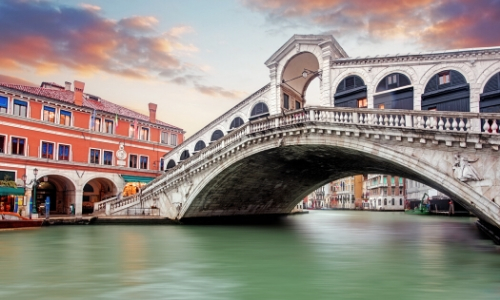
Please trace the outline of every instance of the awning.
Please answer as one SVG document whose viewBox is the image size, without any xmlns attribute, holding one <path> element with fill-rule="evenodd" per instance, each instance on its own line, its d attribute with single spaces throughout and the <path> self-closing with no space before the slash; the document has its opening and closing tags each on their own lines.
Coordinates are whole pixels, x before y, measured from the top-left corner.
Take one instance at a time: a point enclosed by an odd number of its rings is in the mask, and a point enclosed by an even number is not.
<svg viewBox="0 0 500 300">
<path fill-rule="evenodd" d="M 132 176 L 134 175 L 121 175 L 125 182 L 133 182 L 148 183 L 154 179 L 154 177 Z"/>
<path fill-rule="evenodd" d="M 23 188 L 17 188 L 4 186 L 0 186 L 0 196 L 18 195 L 22 195 L 21 196 L 25 194 L 25 189 Z"/>
</svg>

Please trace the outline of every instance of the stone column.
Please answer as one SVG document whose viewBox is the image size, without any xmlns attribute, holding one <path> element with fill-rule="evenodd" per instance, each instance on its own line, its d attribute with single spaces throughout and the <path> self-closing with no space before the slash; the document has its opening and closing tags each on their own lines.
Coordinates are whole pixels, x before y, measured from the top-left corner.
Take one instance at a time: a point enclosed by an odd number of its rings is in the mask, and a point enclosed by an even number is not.
<svg viewBox="0 0 500 300">
<path fill-rule="evenodd" d="M 330 106 L 331 100 L 331 84 L 330 75 L 331 55 L 332 53 L 331 48 L 327 43 L 318 45 L 322 48 L 322 64 L 319 66 L 322 73 L 320 82 L 321 100 L 321 105 L 326 106 Z"/>
<path fill-rule="evenodd" d="M 32 195 L 32 189 L 30 186 L 26 186 L 25 188 L 24 201 L 24 205 L 19 207 L 17 211 L 22 210 L 22 213 L 19 214 L 23 216 L 24 217 L 29 217 L 32 207 L 30 199 L 31 199 Z"/>
<path fill-rule="evenodd" d="M 270 113 L 271 115 L 280 112 L 281 102 L 280 88 L 279 81 L 277 77 L 277 63 L 273 63 L 272 65 L 268 66 L 270 70 L 270 97 L 269 101 L 270 107 L 269 106 Z"/>
<path fill-rule="evenodd" d="M 74 193 L 74 197 L 73 201 L 70 202 L 70 204 L 73 203 L 75 207 L 75 217 L 80 218 L 82 217 L 82 211 L 83 193 L 83 188 L 77 187 Z"/>
</svg>

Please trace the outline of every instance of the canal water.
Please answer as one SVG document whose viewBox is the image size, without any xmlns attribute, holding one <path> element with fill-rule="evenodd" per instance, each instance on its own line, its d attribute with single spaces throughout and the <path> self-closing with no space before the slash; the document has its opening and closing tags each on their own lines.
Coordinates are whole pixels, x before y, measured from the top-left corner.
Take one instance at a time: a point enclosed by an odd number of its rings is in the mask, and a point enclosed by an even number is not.
<svg viewBox="0 0 500 300">
<path fill-rule="evenodd" d="M 287 217 L 282 224 L 269 226 L 117 226 L 58 226 L 29 230 L 0 232 L 0 299 L 267 299 L 500 299 L 500 253 L 491 241 L 481 237 L 473 224 L 476 219 L 429 216 L 411 216 L 394 212 L 336 211 L 311 211 L 311 213 Z"/>
</svg>

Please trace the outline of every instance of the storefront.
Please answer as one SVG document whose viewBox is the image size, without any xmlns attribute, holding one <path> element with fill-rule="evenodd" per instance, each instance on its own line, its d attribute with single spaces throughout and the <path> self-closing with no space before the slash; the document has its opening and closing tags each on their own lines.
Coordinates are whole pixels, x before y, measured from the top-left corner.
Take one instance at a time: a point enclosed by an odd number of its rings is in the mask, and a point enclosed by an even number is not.
<svg viewBox="0 0 500 300">
<path fill-rule="evenodd" d="M 19 188 L 7 186 L 0 186 L 0 211 L 5 212 L 18 212 L 18 206 L 25 205 L 24 200 L 24 195 L 25 191 L 24 188 Z"/>
</svg>

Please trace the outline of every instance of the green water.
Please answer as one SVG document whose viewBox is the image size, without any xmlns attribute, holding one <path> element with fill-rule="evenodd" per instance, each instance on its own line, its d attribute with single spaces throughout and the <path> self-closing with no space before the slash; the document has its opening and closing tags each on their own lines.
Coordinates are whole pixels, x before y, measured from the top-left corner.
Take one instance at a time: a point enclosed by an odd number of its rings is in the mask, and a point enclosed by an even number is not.
<svg viewBox="0 0 500 300">
<path fill-rule="evenodd" d="M 283 225 L 271 226 L 64 226 L 29 230 L 0 232 L 0 299 L 496 299 L 500 299 L 500 253 L 491 241 L 482 239 L 473 225 L 474 219 L 425 216 L 410 216 L 400 213 L 378 212 L 314 211 L 308 214 L 288 217 Z"/>
</svg>

